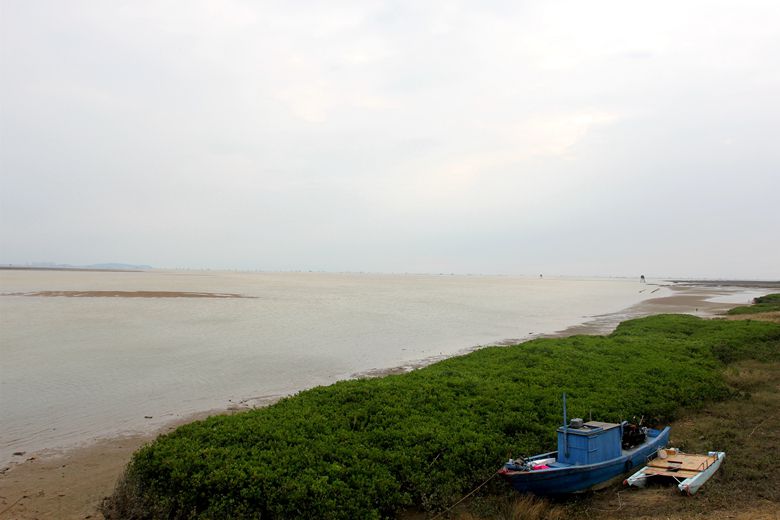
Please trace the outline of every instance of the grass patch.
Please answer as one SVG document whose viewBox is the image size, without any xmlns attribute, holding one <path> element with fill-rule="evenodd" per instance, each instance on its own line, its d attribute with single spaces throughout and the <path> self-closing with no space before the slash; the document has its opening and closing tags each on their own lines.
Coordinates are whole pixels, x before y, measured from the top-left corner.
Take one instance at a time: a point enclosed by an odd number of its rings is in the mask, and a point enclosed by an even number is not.
<svg viewBox="0 0 780 520">
<path fill-rule="evenodd" d="M 570 397 L 569 415 L 612 421 L 643 415 L 662 422 L 672 419 L 680 406 L 698 410 L 705 402 L 747 393 L 729 385 L 722 372 L 726 364 L 749 359 L 780 359 L 780 325 L 755 321 L 704 320 L 687 315 L 662 315 L 624 322 L 610 336 L 578 336 L 556 339 L 541 339 L 515 346 L 486 348 L 462 357 L 449 359 L 407 374 L 343 382 L 306 391 L 269 407 L 231 416 L 217 416 L 181 427 L 136 452 L 113 502 L 118 517 L 157 518 L 387 518 L 410 506 L 427 511 L 441 510 L 495 472 L 508 454 L 534 454 L 555 446 L 555 428 L 560 421 L 560 393 L 566 391 Z"/>
<path fill-rule="evenodd" d="M 730 315 L 753 314 L 780 311 L 780 293 L 777 293 L 755 298 L 753 301 L 753 305 L 736 307 L 729 310 L 726 314 Z"/>
</svg>

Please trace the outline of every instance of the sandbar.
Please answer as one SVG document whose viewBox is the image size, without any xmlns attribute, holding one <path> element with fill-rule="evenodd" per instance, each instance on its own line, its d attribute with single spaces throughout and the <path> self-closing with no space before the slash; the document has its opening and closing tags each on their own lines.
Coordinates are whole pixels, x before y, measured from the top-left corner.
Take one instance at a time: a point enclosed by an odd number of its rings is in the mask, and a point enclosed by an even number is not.
<svg viewBox="0 0 780 520">
<path fill-rule="evenodd" d="M 2 293 L 3 296 L 46 297 L 83 297 L 94 298 L 99 297 L 122 298 L 216 298 L 220 299 L 239 298 L 255 298 L 257 297 L 231 293 L 188 292 L 186 291 L 120 291 L 116 290 L 106 291 L 99 291 L 95 290 L 91 291 L 46 290 L 44 291 L 39 291 L 20 293 Z"/>
</svg>

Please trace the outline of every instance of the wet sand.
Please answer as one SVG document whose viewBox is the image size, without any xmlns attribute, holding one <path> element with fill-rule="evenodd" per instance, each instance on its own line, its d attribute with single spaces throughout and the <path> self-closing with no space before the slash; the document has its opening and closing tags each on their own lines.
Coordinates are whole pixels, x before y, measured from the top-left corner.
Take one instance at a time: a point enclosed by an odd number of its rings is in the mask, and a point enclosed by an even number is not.
<svg viewBox="0 0 780 520">
<path fill-rule="evenodd" d="M 206 418 L 216 414 L 228 414 L 238 412 L 240 407 L 229 410 L 218 410 L 195 414 L 149 434 L 126 435 L 98 440 L 86 446 L 64 451 L 50 450 L 19 456 L 19 463 L 0 469 L 0 520 L 60 519 L 65 520 L 104 518 L 99 510 L 104 498 L 110 495 L 134 452 L 160 435 L 168 432 L 183 424 Z"/>
<path fill-rule="evenodd" d="M 739 305 L 746 305 L 751 302 L 718 302 L 708 301 L 709 298 L 727 295 L 731 293 L 721 290 L 722 285 L 705 287 L 693 286 L 676 286 L 672 287 L 674 295 L 648 299 L 621 312 L 598 316 L 584 323 L 567 328 L 547 337 L 566 336 L 580 334 L 606 334 L 612 331 L 620 322 L 630 319 L 657 314 L 684 313 L 706 318 L 723 314 L 730 309 Z M 659 287 L 650 287 L 647 291 L 655 292 Z M 750 288 L 763 288 L 751 284 Z M 771 287 L 766 287 L 766 292 L 771 292 Z"/>
<path fill-rule="evenodd" d="M 131 454 L 149 439 L 143 436 L 102 440 L 87 448 L 77 449 L 62 455 L 47 453 L 26 457 L 26 462 L 7 471 L 0 479 L 0 519 L 31 519 L 35 518 L 70 519 L 103 518 L 97 510 L 103 498 L 112 492 L 113 484 L 121 474 Z"/>
<path fill-rule="evenodd" d="M 133 452 L 159 435 L 171 430 L 179 425 L 219 413 L 234 413 L 239 407 L 229 410 L 205 412 L 188 418 L 152 433 L 103 439 L 87 446 L 62 452 L 48 450 L 43 452 L 18 456 L 19 462 L 0 469 L 0 520 L 19 519 L 73 519 L 102 518 L 99 508 L 104 497 L 111 494 Z M 594 317 L 586 323 L 560 331 L 556 336 L 566 336 L 574 334 L 606 334 L 623 320 L 646 315 L 662 313 L 687 313 L 707 317 L 724 312 L 738 304 L 709 302 L 705 299 L 725 294 L 716 287 L 683 286 L 674 288 L 675 295 L 647 300 L 620 313 Z M 436 360 L 432 359 L 419 365 L 362 374 L 374 376 L 409 370 Z M 647 290 L 652 292 L 658 288 L 649 285 Z"/>
</svg>

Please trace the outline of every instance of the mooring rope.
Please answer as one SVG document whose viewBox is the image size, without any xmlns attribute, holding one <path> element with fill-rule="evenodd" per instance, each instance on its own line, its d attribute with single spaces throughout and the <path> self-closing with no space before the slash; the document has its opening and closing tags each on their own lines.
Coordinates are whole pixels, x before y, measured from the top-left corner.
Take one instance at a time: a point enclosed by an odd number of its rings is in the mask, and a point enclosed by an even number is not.
<svg viewBox="0 0 780 520">
<path fill-rule="evenodd" d="M 467 498 L 472 495 L 481 488 L 485 485 L 497 475 L 498 475 L 498 471 L 495 471 L 490 477 L 477 487 L 459 500 L 447 509 L 441 512 L 430 520 L 436 520 L 442 516 L 450 511 Z"/>
</svg>

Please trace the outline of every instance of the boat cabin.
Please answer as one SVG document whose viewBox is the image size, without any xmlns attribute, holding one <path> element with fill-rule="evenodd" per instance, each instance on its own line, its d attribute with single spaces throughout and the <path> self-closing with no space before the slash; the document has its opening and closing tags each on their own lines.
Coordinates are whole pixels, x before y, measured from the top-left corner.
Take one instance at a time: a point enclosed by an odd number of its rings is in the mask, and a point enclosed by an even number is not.
<svg viewBox="0 0 780 520">
<path fill-rule="evenodd" d="M 594 421 L 584 422 L 580 419 L 573 419 L 568 426 L 562 426 L 557 429 L 558 441 L 558 448 L 556 462 L 571 465 L 582 465 L 593 464 L 616 458 L 621 456 L 622 428 L 621 424 Z"/>
</svg>

